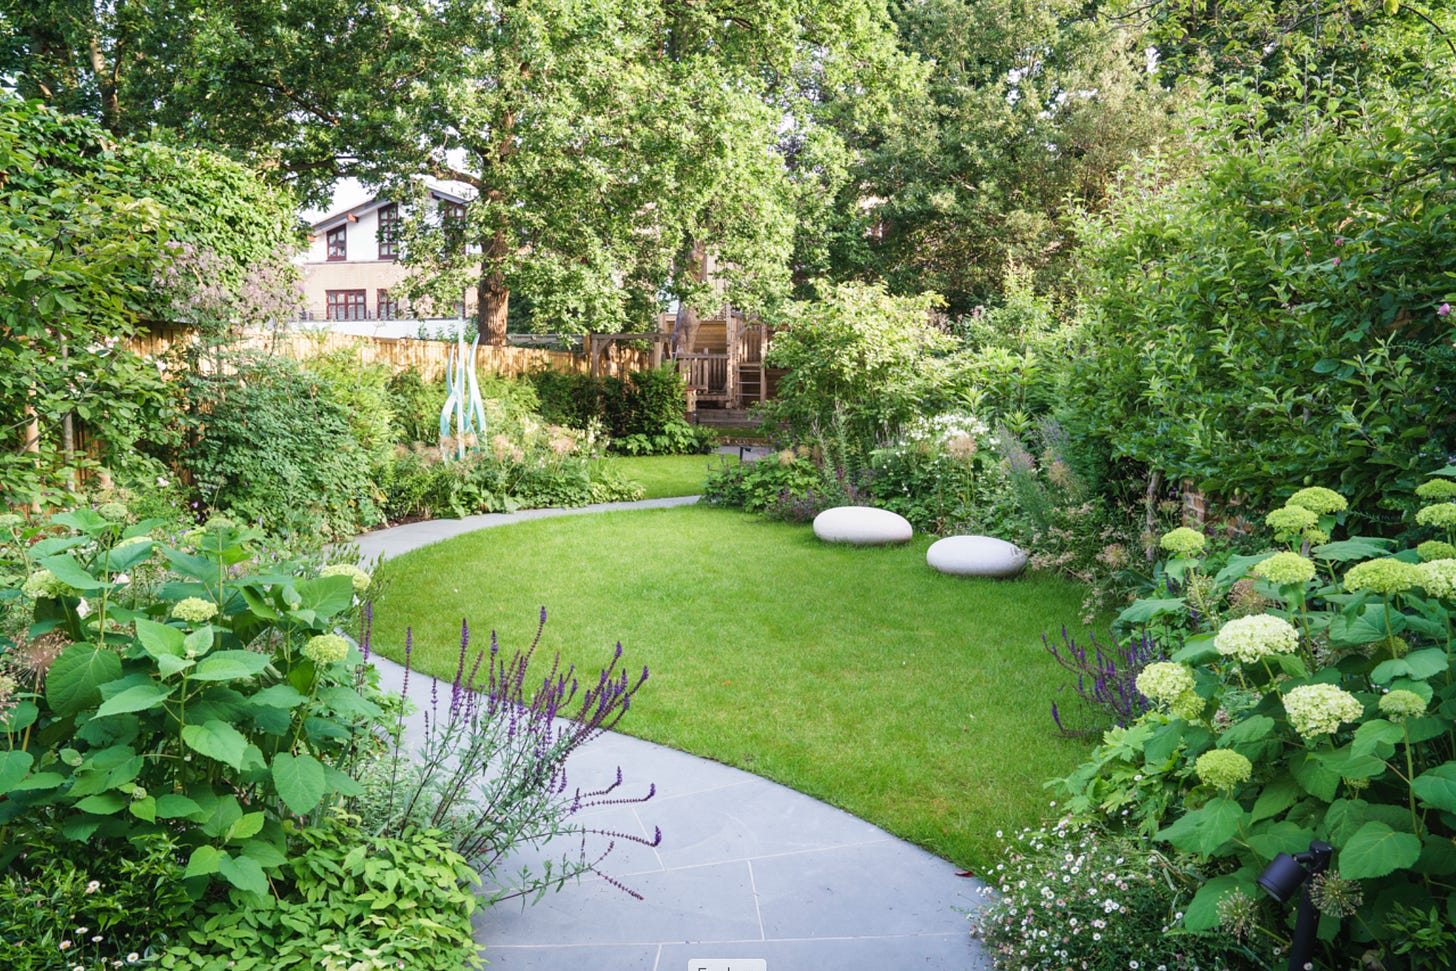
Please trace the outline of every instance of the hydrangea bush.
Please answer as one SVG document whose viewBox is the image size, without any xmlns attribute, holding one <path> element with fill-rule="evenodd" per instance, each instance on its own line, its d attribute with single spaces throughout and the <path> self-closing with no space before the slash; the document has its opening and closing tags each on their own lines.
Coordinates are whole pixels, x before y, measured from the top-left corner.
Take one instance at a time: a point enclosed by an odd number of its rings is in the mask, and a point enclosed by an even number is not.
<svg viewBox="0 0 1456 971">
<path fill-rule="evenodd" d="M 1333 871 L 1316 895 L 1325 960 L 1365 953 L 1374 968 L 1423 968 L 1456 926 L 1456 671 L 1456 557 L 1422 558 L 1446 538 L 1439 510 L 1453 490 L 1454 467 L 1421 488 L 1420 547 L 1404 549 L 1387 539 L 1358 536 L 1332 540 L 1344 520 L 1345 500 L 1326 488 L 1303 489 L 1265 520 L 1285 548 L 1234 557 L 1211 577 L 1202 570 L 1203 543 L 1192 529 L 1175 530 L 1161 544 L 1182 566 L 1166 572 L 1182 581 L 1155 601 L 1138 601 L 1122 613 L 1123 627 L 1136 634 L 1174 614 L 1181 620 L 1160 629 L 1179 632 L 1167 661 L 1146 666 L 1136 682 L 1153 707 L 1132 725 L 1108 732 L 1088 763 L 1053 785 L 1077 817 L 1125 826 L 1143 837 L 1148 851 L 1181 853 L 1210 875 L 1189 901 L 1176 927 L 1193 934 L 1223 927 L 1264 950 L 1288 946 L 1293 908 L 1278 909 L 1254 882 L 1276 854 L 1303 852 L 1316 838 L 1336 847 Z M 1257 612 L 1233 610 L 1236 598 L 1246 607 L 1253 597 Z"/>
</svg>

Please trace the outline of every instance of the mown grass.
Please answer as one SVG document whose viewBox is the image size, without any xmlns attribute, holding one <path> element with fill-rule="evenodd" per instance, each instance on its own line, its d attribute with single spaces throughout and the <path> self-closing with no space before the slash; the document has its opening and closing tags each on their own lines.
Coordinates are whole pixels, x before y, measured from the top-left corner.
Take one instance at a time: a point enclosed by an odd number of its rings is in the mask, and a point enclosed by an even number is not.
<svg viewBox="0 0 1456 971">
<path fill-rule="evenodd" d="M 646 499 L 676 497 L 701 494 L 708 471 L 721 467 L 724 463 L 737 464 L 737 455 L 710 454 L 704 455 L 642 456 L 608 456 L 600 460 L 608 467 L 644 486 Z"/>
<path fill-rule="evenodd" d="M 926 537 L 900 548 L 854 548 L 821 544 L 808 527 L 766 522 L 729 510 L 691 506 L 538 520 L 486 530 L 412 552 L 385 565 L 386 592 L 376 605 L 375 644 L 386 654 L 399 659 L 407 625 L 413 628 L 415 666 L 446 678 L 454 673 L 462 618 L 468 618 L 479 646 L 495 628 L 506 651 L 530 642 L 541 605 L 549 609 L 542 653 L 556 652 L 594 674 L 620 639 L 631 666 L 647 665 L 652 674 L 620 728 L 628 733 L 752 771 L 847 810 L 962 866 L 984 869 L 998 854 L 997 832 L 1035 823 L 1047 809 L 1043 780 L 1069 771 L 1088 753 L 1088 745 L 1053 733 L 1048 707 L 1063 679 L 1040 640 L 1078 613 L 1080 588 L 1053 577 L 1032 576 L 1008 582 L 945 577 L 925 566 Z"/>
</svg>

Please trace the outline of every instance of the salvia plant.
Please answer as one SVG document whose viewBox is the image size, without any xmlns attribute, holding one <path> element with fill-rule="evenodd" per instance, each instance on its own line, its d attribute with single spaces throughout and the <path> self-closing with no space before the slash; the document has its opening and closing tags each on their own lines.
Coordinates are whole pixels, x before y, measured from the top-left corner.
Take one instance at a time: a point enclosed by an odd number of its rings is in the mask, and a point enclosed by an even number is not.
<svg viewBox="0 0 1456 971">
<path fill-rule="evenodd" d="M 1051 657 L 1074 677 L 1075 681 L 1064 684 L 1062 690 L 1071 689 L 1078 698 L 1076 715 L 1070 718 L 1057 702 L 1052 702 L 1051 715 L 1059 731 L 1068 736 L 1082 736 L 1101 731 L 1109 726 L 1124 727 L 1148 710 L 1150 701 L 1136 688 L 1136 678 L 1144 667 L 1162 658 L 1162 653 L 1150 637 L 1144 636 L 1115 641 L 1110 645 L 1103 645 L 1091 636 L 1089 646 L 1079 645 L 1063 624 L 1060 646 L 1043 635 L 1043 643 Z"/>
<path fill-rule="evenodd" d="M 1180 927 L 1197 932 L 1221 926 L 1263 949 L 1288 943 L 1293 915 L 1270 902 L 1255 881 L 1276 854 L 1304 852 L 1315 839 L 1335 846 L 1334 868 L 1313 887 L 1325 960 L 1364 953 L 1371 968 L 1448 967 L 1456 917 L 1456 669 L 1453 665 L 1456 563 L 1450 532 L 1456 523 L 1456 466 L 1437 473 L 1416 493 L 1424 505 L 1414 518 L 1425 539 L 1412 549 L 1380 537 L 1333 538 L 1344 522 L 1346 500 L 1327 488 L 1302 488 L 1265 520 L 1280 547 L 1237 557 L 1211 576 L 1203 572 L 1203 534 L 1185 526 L 1163 537 L 1170 595 L 1134 603 L 1121 618 L 1135 629 L 1180 616 L 1183 634 L 1168 659 L 1144 667 L 1135 686 L 1154 706 L 1130 725 L 1109 731 L 1089 762 L 1056 785 L 1075 814 L 1129 826 L 1159 846 L 1188 855 L 1213 874 L 1188 903 Z"/>
<path fill-rule="evenodd" d="M 662 837 L 658 829 L 652 838 L 595 828 L 582 822 L 584 812 L 610 805 L 644 803 L 655 795 L 655 784 L 640 796 L 620 796 L 622 771 L 605 787 L 587 791 L 568 783 L 567 760 L 584 744 L 617 724 L 649 675 L 645 666 L 635 679 L 621 667 L 622 645 L 590 685 L 584 687 L 574 667 L 562 667 L 559 654 L 542 670 L 530 670 L 547 617 L 542 608 L 536 635 L 527 647 L 503 654 L 493 631 L 487 648 L 472 650 L 469 626 L 463 621 L 455 675 L 443 697 L 438 682 L 431 678 L 428 699 L 419 705 L 419 730 L 410 733 L 405 708 L 398 709 L 392 729 L 390 750 L 366 779 L 366 793 L 357 803 L 366 823 L 382 833 L 396 833 L 418 825 L 442 830 L 459 853 L 494 883 L 493 899 L 535 898 L 591 871 L 635 897 L 635 893 L 601 869 L 619 840 L 657 847 Z M 561 852 L 559 857 L 547 856 L 538 872 L 524 864 L 517 872 L 504 869 L 513 853 L 527 846 Z M 407 632 L 404 698 L 409 701 L 413 637 Z M 369 656 L 369 627 L 360 645 Z"/>
</svg>

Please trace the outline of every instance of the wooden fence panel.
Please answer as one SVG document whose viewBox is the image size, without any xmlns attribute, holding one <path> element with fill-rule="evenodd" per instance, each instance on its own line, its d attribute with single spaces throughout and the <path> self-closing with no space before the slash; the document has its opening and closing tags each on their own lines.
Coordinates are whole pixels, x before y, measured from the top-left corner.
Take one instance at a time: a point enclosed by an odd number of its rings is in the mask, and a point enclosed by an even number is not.
<svg viewBox="0 0 1456 971">
<path fill-rule="evenodd" d="M 318 354 L 346 348 L 356 353 L 363 364 L 383 363 L 396 370 L 413 370 L 429 381 L 443 378 L 455 342 L 290 331 L 277 333 L 249 332 L 240 341 L 241 346 L 283 355 L 302 361 Z M 589 373 L 589 359 L 586 353 L 506 346 L 487 345 L 476 348 L 476 370 L 513 378 L 540 368 L 569 372 Z M 176 343 L 190 340 L 191 331 L 185 327 L 163 326 L 138 335 L 131 340 L 131 349 L 138 354 L 160 355 Z M 599 363 L 604 374 L 621 376 L 652 367 L 651 353 L 615 344 Z"/>
</svg>

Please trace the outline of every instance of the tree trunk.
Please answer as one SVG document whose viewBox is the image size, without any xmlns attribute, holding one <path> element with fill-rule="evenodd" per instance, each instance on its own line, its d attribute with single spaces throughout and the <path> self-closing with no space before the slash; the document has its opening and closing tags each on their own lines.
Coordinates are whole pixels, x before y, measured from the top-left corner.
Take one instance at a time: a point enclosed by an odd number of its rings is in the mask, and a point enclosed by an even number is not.
<svg viewBox="0 0 1456 971">
<path fill-rule="evenodd" d="M 508 243 L 504 231 L 498 231 L 487 246 L 484 264 L 477 286 L 477 310 L 478 330 L 482 344 L 505 345 L 506 339 L 510 291 L 503 274 L 498 268 L 504 259 Z"/>
</svg>

